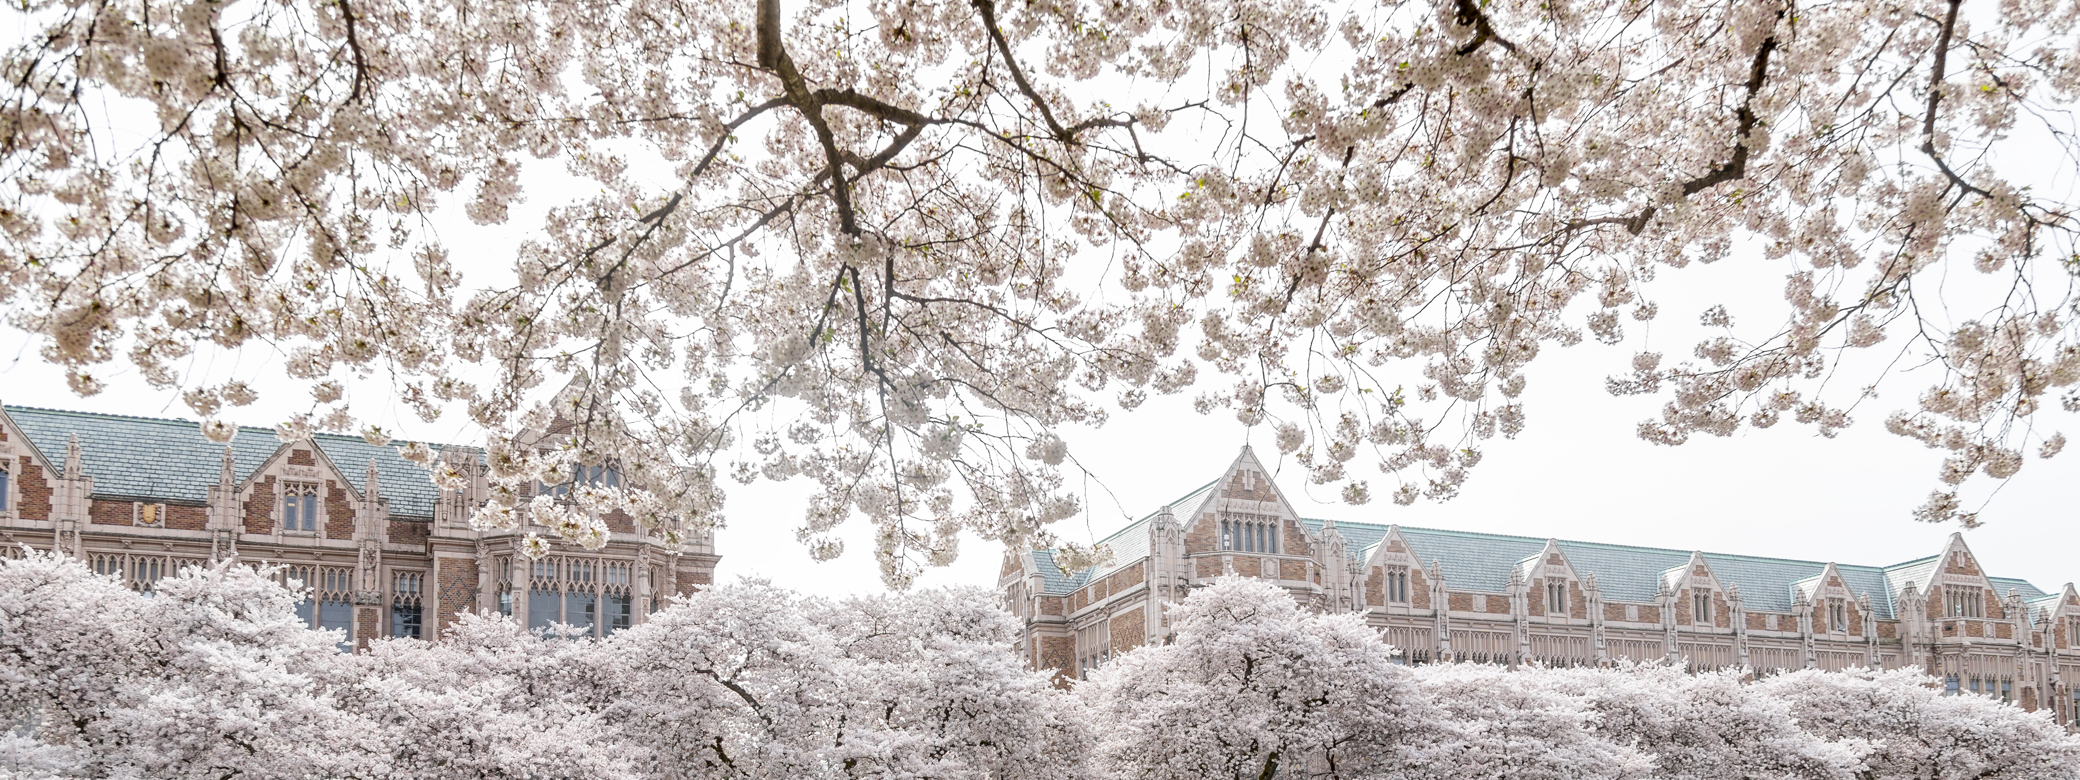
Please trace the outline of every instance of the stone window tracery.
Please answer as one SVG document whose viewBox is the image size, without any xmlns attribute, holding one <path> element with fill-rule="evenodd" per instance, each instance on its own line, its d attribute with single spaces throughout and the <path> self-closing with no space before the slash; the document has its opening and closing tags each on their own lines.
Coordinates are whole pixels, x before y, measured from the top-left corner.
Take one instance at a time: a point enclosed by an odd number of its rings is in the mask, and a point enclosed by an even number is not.
<svg viewBox="0 0 2080 780">
<path fill-rule="evenodd" d="M 315 630 L 338 630 L 344 633 L 337 647 L 342 652 L 350 652 L 352 647 L 353 608 L 351 600 L 354 571 L 350 568 L 312 565 L 291 564 L 283 567 L 280 574 L 284 585 L 292 588 L 305 587 L 310 588 L 296 607 L 296 613 L 306 626 Z"/>
<path fill-rule="evenodd" d="M 1944 591 L 1946 607 L 1946 614 L 1951 617 L 1959 617 L 1976 618 L 1983 617 L 1983 599 L 1980 589 L 1974 586 L 1945 586 Z"/>
<path fill-rule="evenodd" d="M 1555 578 L 1548 578 L 1546 585 L 1546 611 L 1550 614 L 1568 615 L 1568 592 L 1566 580 Z"/>
<path fill-rule="evenodd" d="M 422 638 L 423 616 L 423 572 L 411 571 L 393 572 L 390 605 L 391 638 Z"/>
<path fill-rule="evenodd" d="M 318 489 L 314 483 L 284 482 L 281 487 L 281 512 L 282 530 L 286 532 L 315 533 L 320 526 L 321 505 L 318 499 Z"/>
<path fill-rule="evenodd" d="M 1237 515 L 1221 521 L 1220 530 L 1220 550 L 1227 551 L 1279 554 L 1278 521 L 1274 518 Z"/>
<path fill-rule="evenodd" d="M 542 629 L 561 622 L 592 636 L 604 636 L 629 627 L 633 617 L 632 587 L 633 567 L 631 562 L 557 556 L 551 556 L 532 562 L 530 569 L 527 617 L 529 629 Z"/>
</svg>

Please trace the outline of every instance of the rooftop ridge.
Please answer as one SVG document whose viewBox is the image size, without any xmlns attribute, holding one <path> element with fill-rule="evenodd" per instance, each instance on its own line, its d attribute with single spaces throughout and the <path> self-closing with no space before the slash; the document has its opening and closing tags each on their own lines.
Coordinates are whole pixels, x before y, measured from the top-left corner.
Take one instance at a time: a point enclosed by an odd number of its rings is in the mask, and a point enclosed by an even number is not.
<svg viewBox="0 0 2080 780">
<path fill-rule="evenodd" d="M 1833 563 L 1839 568 L 1848 567 L 1882 572 L 1926 561 L 1939 556 L 1930 556 L 1901 563 L 1885 565 L 1861 564 L 1716 552 L 1708 550 L 1685 550 L 1677 548 L 1590 541 L 1553 537 L 1556 542 L 1611 549 L 1684 554 L 1699 552 L 1711 557 L 1758 562 L 1810 564 L 1821 566 Z M 1404 531 L 1415 531 L 1504 540 L 1543 542 L 1549 537 L 1535 537 L 1519 535 L 1414 526 L 1398 526 Z M 1355 525 L 1383 531 L 1390 525 L 1338 520 L 1338 528 Z M 1323 520 L 1319 518 L 1300 518 L 1304 522 L 1320 524 Z"/>
<path fill-rule="evenodd" d="M 21 405 L 0 405 L 0 414 L 10 413 L 18 410 L 40 412 L 79 418 L 123 420 L 184 426 L 196 429 L 198 435 L 201 421 L 192 419 L 144 416 L 102 412 L 96 412 Z M 312 441 L 322 438 L 367 443 L 362 437 L 354 434 L 327 432 L 313 432 Z M 271 427 L 242 424 L 236 427 L 241 433 L 252 432 L 261 435 L 273 436 L 276 431 Z M 414 443 L 409 439 L 392 439 L 398 443 Z M 439 443 L 426 441 L 421 443 L 435 445 Z M 451 446 L 446 443 L 438 446 Z"/>
</svg>

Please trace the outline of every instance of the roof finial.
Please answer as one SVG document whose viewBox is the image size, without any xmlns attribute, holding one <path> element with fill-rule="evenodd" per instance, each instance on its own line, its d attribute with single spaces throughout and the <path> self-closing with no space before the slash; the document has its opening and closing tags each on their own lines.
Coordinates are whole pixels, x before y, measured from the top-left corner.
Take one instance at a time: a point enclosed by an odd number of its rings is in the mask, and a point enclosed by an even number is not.
<svg viewBox="0 0 2080 780">
<path fill-rule="evenodd" d="M 233 485 L 235 481 L 235 465 L 233 449 L 228 443 L 224 448 L 220 465 L 219 484 L 226 487 Z"/>
<path fill-rule="evenodd" d="M 81 450 L 79 438 L 76 432 L 69 435 L 65 471 L 65 479 L 76 480 L 82 478 L 83 472 Z"/>
<path fill-rule="evenodd" d="M 370 456 L 367 464 L 366 477 L 366 494 L 372 499 L 379 495 L 379 478 L 375 458 Z"/>
</svg>

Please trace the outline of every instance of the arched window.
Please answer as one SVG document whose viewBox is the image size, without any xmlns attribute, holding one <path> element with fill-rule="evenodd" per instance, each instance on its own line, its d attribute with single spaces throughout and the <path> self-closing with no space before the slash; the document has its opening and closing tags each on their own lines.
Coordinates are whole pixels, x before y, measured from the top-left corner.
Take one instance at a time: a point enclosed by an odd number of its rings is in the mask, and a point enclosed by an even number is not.
<svg viewBox="0 0 2080 780">
<path fill-rule="evenodd" d="M 284 483 L 282 489 L 282 530 L 296 532 L 315 532 L 319 526 L 319 506 L 316 486 L 312 484 L 298 483 Z"/>
</svg>

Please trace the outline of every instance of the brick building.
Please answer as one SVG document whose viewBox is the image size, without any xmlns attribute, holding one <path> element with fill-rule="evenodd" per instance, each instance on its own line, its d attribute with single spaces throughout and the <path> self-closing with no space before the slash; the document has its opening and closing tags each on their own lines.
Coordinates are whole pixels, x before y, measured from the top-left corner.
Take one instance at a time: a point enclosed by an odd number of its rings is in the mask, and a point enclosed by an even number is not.
<svg viewBox="0 0 2080 780">
<path fill-rule="evenodd" d="M 1586 666 L 1623 660 L 1684 662 L 1694 668 L 1753 668 L 1760 674 L 1792 669 L 1919 668 L 1942 678 L 1951 691 L 2003 698 L 2031 710 L 2050 708 L 2070 727 L 2080 713 L 2080 599 L 2071 583 L 2050 594 L 2018 579 L 1989 576 L 1958 534 L 1930 557 L 1879 567 L 1301 518 L 1296 514 L 1247 447 L 1220 478 L 1102 540 L 1115 553 L 1110 563 L 1090 571 L 1064 572 L 1047 549 L 1006 557 L 998 585 L 1025 627 L 1022 649 L 1033 666 L 1077 677 L 1129 648 L 1166 640 L 1163 605 L 1226 573 L 1274 580 L 1315 609 L 1358 612 L 1412 663 L 1447 661 Z"/>
<path fill-rule="evenodd" d="M 243 428 L 229 445 L 208 442 L 195 422 L 17 407 L 0 407 L 0 554 L 20 557 L 23 546 L 75 556 L 143 592 L 184 566 L 226 559 L 282 565 L 282 577 L 300 580 L 314 590 L 298 612 L 316 628 L 343 628 L 354 646 L 383 635 L 434 638 L 459 611 L 484 610 L 517 615 L 536 628 L 560 621 L 602 634 L 640 622 L 666 598 L 710 583 L 717 558 L 706 532 L 675 551 L 621 516 L 608 516 L 611 540 L 598 552 L 559 543 L 551 555 L 533 562 L 518 552 L 527 529 L 481 532 L 472 529 L 467 517 L 489 496 L 480 451 L 459 447 L 442 448 L 440 457 L 470 477 L 465 490 L 441 490 L 426 469 L 401 459 L 395 445 L 373 446 L 358 437 L 324 435 L 285 445 L 268 429 Z M 611 467 L 580 468 L 574 479 L 618 481 Z M 535 436 L 537 446 L 552 446 L 555 436 Z"/>
</svg>

